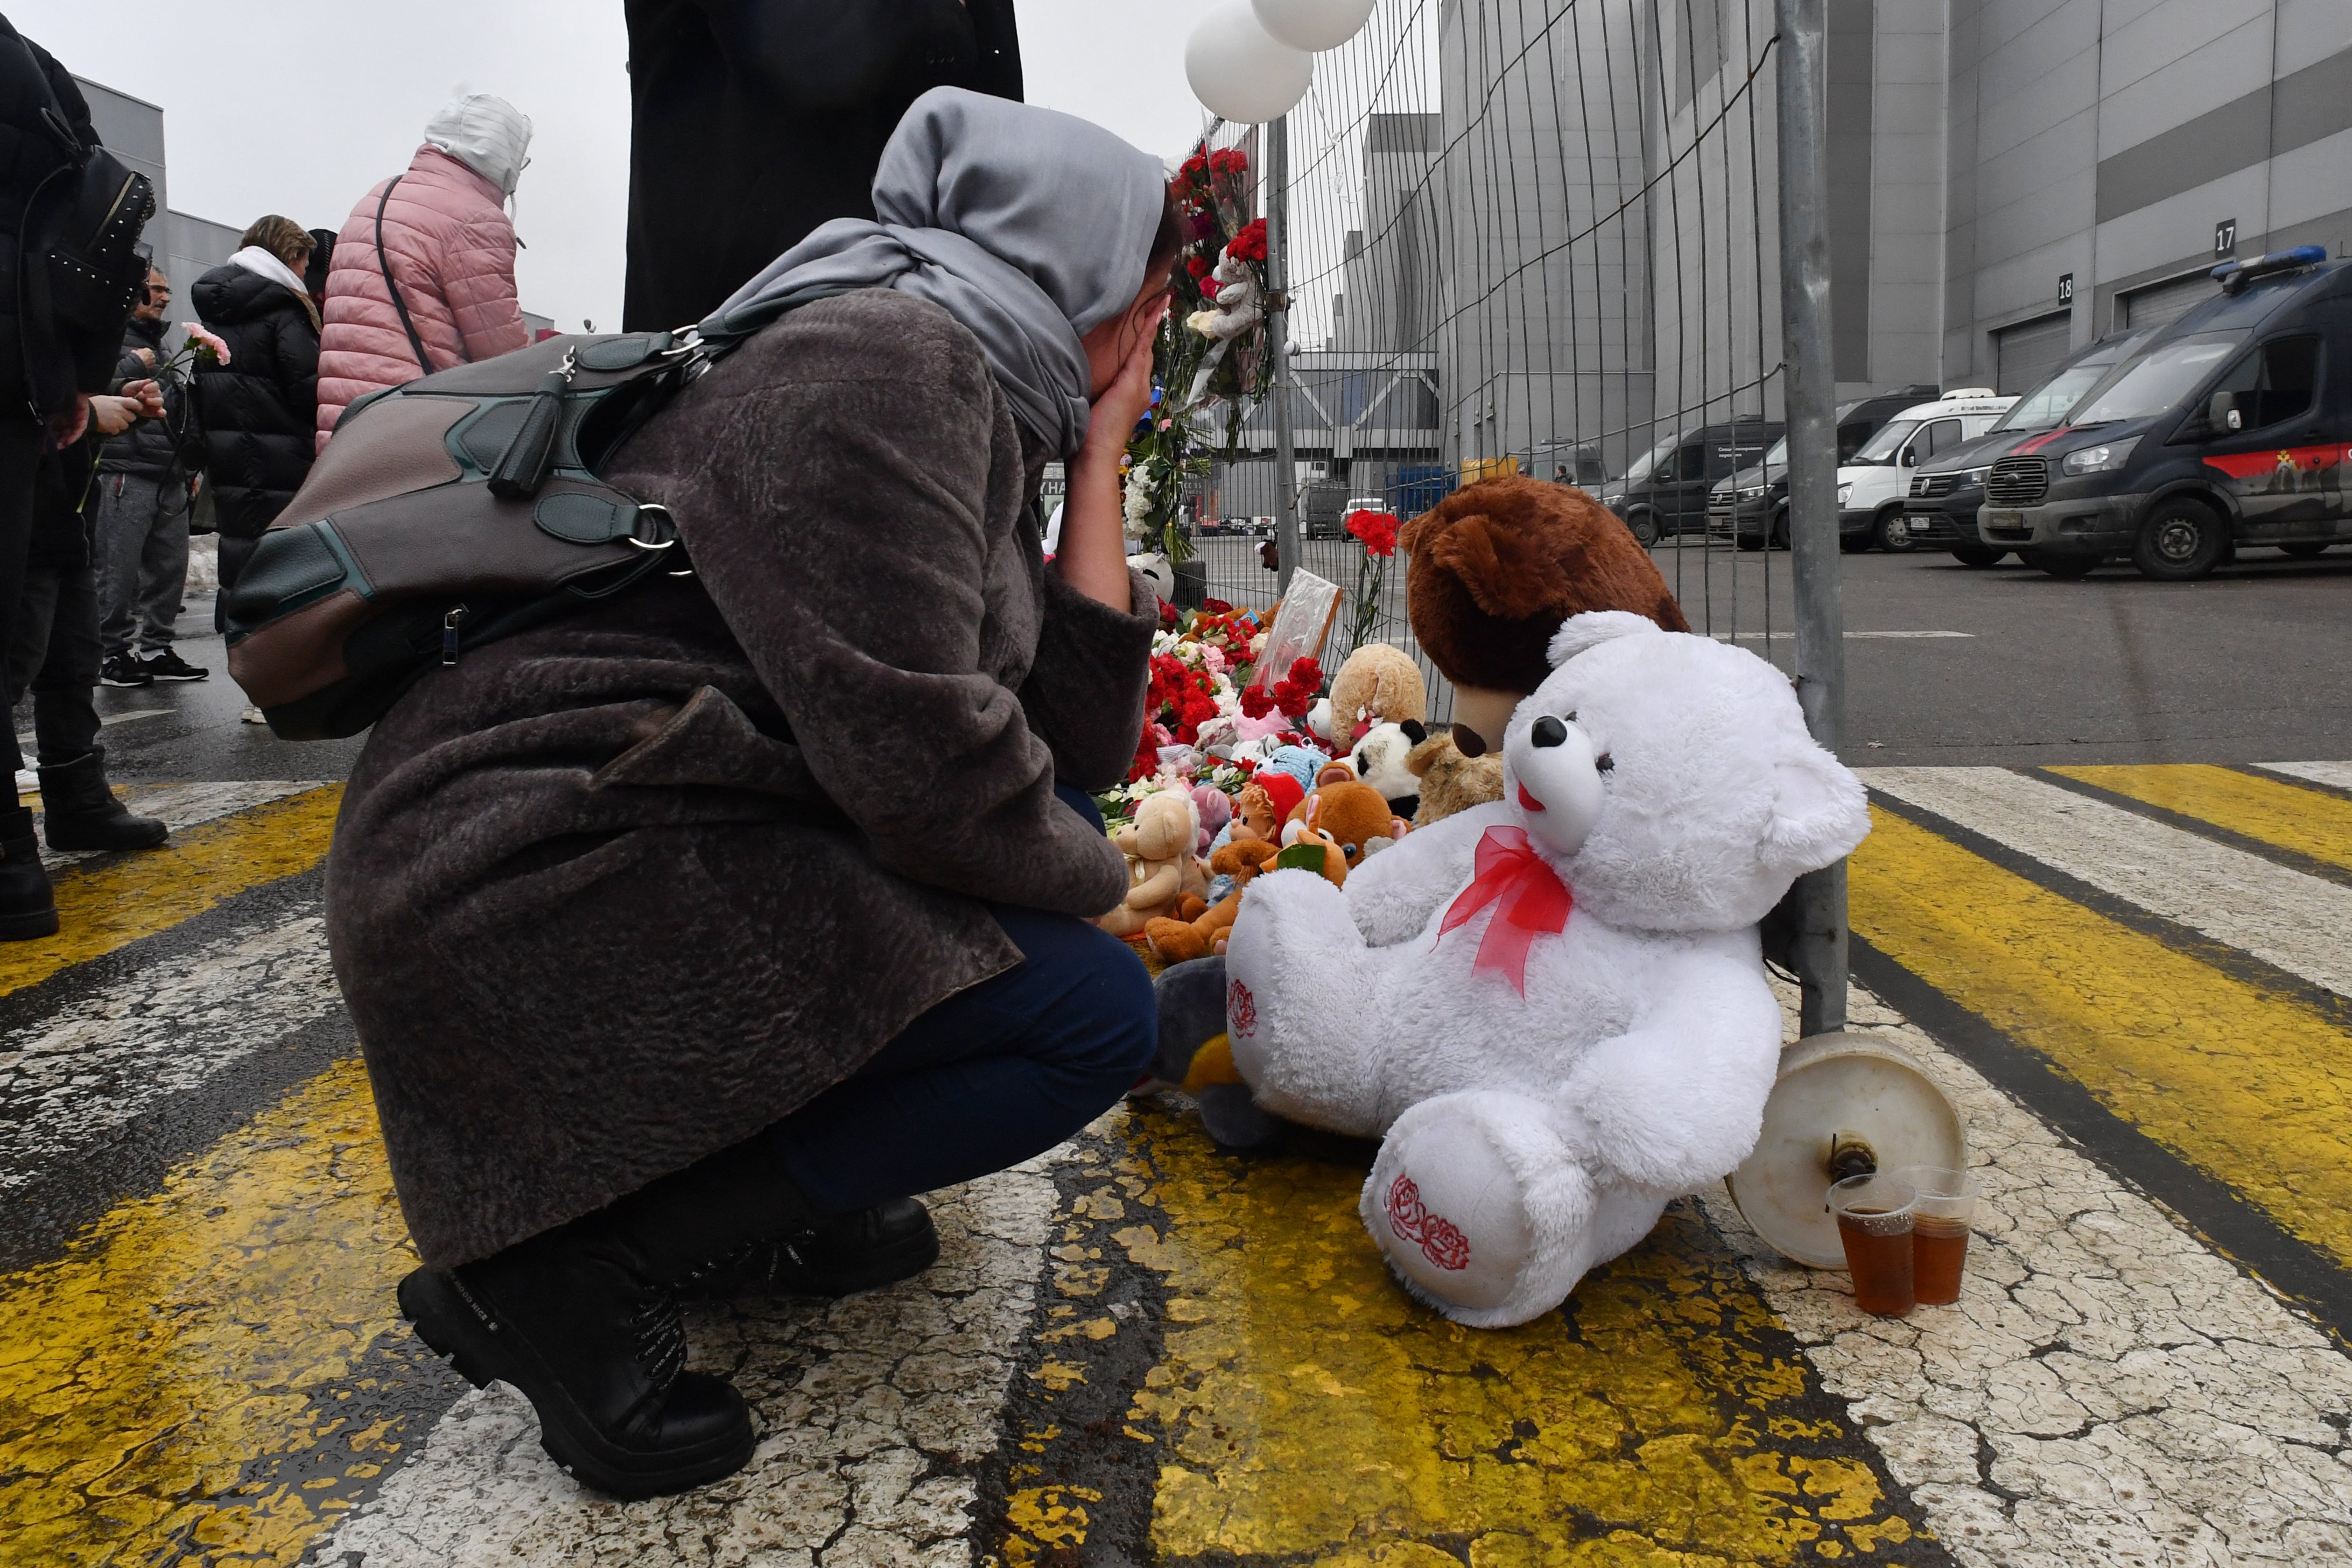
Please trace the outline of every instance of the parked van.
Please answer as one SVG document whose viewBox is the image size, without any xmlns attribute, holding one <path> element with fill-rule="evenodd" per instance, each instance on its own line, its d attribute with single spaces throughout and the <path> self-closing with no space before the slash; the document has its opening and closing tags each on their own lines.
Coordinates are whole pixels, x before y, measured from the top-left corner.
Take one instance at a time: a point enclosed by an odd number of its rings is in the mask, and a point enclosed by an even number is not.
<svg viewBox="0 0 2352 1568">
<path fill-rule="evenodd" d="M 1905 506 L 1905 523 L 1913 548 L 1942 548 L 1965 565 L 1981 568 L 1995 565 L 2010 552 L 2003 548 L 1984 543 L 1978 534 L 1977 513 L 1984 503 L 1984 484 L 1991 465 L 2035 435 L 2059 425 L 2074 404 L 2112 370 L 2144 347 L 2156 329 L 2147 329 L 2097 341 L 2064 362 L 2046 381 L 2024 393 L 1982 437 L 1938 453 L 1915 470 Z"/>
<path fill-rule="evenodd" d="M 2011 549 L 2054 577 L 2084 577 L 2108 553 L 2126 552 L 2146 577 L 2180 581 L 2206 575 L 2241 546 L 2271 546 L 2303 558 L 2352 538 L 2352 497 L 2346 495 L 2347 441 L 2352 441 L 2352 263 L 2330 262 L 2316 245 L 2225 264 L 2211 272 L 2224 291 L 2164 329 L 2082 399 L 2059 428 L 2024 444 L 1991 465 L 1979 528 L 1985 543 Z"/>
<path fill-rule="evenodd" d="M 1997 395 L 1992 388 L 1958 388 L 1933 402 L 1916 404 L 1894 416 L 1839 469 L 1836 476 L 1841 548 L 1852 553 L 1874 548 L 1899 552 L 1912 548 L 1904 512 L 1913 470 L 1935 456 L 1986 434 L 2018 399 Z"/>
<path fill-rule="evenodd" d="M 1747 467 L 1712 486 L 1708 506 L 1709 538 L 1736 540 L 1738 548 L 1750 551 L 1766 548 L 1789 548 L 1786 456 L 1787 440 L 1784 435 L 1767 451 L 1761 464 Z M 1838 462 L 1846 463 L 1887 421 L 1914 404 L 1940 396 L 1937 386 L 1916 383 L 1898 391 L 1847 402 L 1835 410 Z"/>
<path fill-rule="evenodd" d="M 1601 486 L 1596 498 L 1624 520 L 1636 539 L 1647 547 L 1670 535 L 1706 528 L 1709 489 L 1717 482 L 1759 462 L 1763 455 L 1784 433 L 1780 422 L 1757 419 L 1712 425 L 1671 434 L 1633 462 L 1623 478 Z"/>
</svg>

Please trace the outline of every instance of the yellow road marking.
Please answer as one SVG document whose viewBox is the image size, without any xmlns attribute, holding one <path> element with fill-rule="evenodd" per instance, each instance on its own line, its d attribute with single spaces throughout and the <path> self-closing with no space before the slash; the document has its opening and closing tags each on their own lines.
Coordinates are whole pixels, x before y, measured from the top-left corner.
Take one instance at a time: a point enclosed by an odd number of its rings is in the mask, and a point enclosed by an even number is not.
<svg viewBox="0 0 2352 1568">
<path fill-rule="evenodd" d="M 2236 833 L 2352 871 L 2352 801 L 2210 765 L 2149 765 L 2146 766 L 2075 766 L 2051 768 L 2052 772 L 2213 824 Z"/>
<path fill-rule="evenodd" d="M 1500 1568 L 1550 1562 L 1641 1563 L 1780 1563 L 1874 1551 L 1914 1533 L 1890 1505 L 1862 1441 L 1810 1387 L 1808 1371 L 1733 1257 L 1690 1215 L 1677 1209 L 1640 1249 L 1581 1284 L 1567 1312 L 1512 1331 L 1465 1330 L 1412 1301 L 1390 1276 L 1354 1213 L 1361 1169 L 1303 1155 L 1246 1160 L 1219 1155 L 1196 1126 L 1165 1111 L 1139 1108 L 1128 1125 L 1139 1156 L 1119 1173 L 1131 1193 L 1154 1176 L 1168 1228 L 1129 1224 L 1112 1234 L 1134 1260 L 1167 1276 L 1163 1357 L 1135 1398 L 1129 1423 L 1159 1421 L 1171 1450 L 1159 1473 L 1151 1533 L 1157 1554 L 1172 1561 L 1258 1555 L 1302 1562 L 1471 1563 Z M 1083 1513 L 1064 1500 L 1060 1539 L 1084 1529 Z"/>
<path fill-rule="evenodd" d="M 115 1208 L 58 1260 L 0 1280 L 0 1560 L 64 1565 L 203 1561 L 291 1564 L 345 1505 L 335 1494 L 372 1476 L 403 1444 L 421 1438 L 401 1408 L 368 1409 L 364 1388 L 339 1406 L 366 1350 L 394 1324 L 393 1283 L 414 1260 L 393 1193 L 363 1067 L 353 1059 L 338 1064 L 167 1178 L 158 1194 Z"/>
<path fill-rule="evenodd" d="M 75 964 L 85 962 L 169 928 L 249 888 L 310 869 L 326 855 L 343 787 L 331 785 L 177 833 L 166 847 L 100 865 L 66 869 L 53 876 L 61 929 L 57 936 L 0 946 L 0 995 L 31 986 Z"/>
<path fill-rule="evenodd" d="M 2292 1234 L 2352 1264 L 2352 1039 L 2317 1016 L 2035 885 L 1893 814 L 1874 810 L 1874 830 L 1851 862 L 1852 929 L 1929 986 L 2053 1062 L 2136 1127 L 2258 1204 Z"/>
</svg>

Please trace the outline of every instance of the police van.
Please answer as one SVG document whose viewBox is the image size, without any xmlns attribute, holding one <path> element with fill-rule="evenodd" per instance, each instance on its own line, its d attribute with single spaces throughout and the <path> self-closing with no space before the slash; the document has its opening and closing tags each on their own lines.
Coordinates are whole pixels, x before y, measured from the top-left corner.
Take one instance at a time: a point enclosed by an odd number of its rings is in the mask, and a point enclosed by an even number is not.
<svg viewBox="0 0 2352 1568">
<path fill-rule="evenodd" d="M 1986 434 L 2017 400 L 1998 395 L 1992 388 L 1959 388 L 1933 402 L 1912 405 L 1889 421 L 1838 469 L 1837 487 L 1841 547 L 1850 552 L 1874 548 L 1899 551 L 1912 548 L 1905 513 L 1913 470 L 1932 457 Z"/>
<path fill-rule="evenodd" d="M 1990 466 L 1978 530 L 1988 547 L 2017 549 L 2027 562 L 2062 579 L 2084 576 L 2110 553 L 2126 553 L 2143 575 L 2164 581 L 2201 578 L 2242 546 L 2272 546 L 2292 557 L 2309 557 L 2352 538 L 2352 263 L 2333 261 L 2315 245 L 2221 265 L 2210 274 L 2223 291 L 2167 327 L 2083 397 L 2058 428 L 2021 444 Z"/>
</svg>

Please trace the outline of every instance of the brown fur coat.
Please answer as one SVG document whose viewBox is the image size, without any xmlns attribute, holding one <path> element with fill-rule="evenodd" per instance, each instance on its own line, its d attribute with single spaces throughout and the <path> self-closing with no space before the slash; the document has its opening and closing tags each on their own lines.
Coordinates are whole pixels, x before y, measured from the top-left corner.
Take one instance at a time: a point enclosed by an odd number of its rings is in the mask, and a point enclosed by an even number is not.
<svg viewBox="0 0 2352 1568">
<path fill-rule="evenodd" d="M 485 647 L 421 682 L 379 723 L 350 782 L 328 871 L 330 936 L 336 969 L 363 1043 L 399 1194 L 422 1258 L 441 1268 L 477 1259 L 582 1214 L 761 1129 L 847 1075 L 923 1010 L 1020 960 L 984 900 L 1093 916 L 1118 903 L 1128 880 L 1119 852 L 1052 793 L 1056 779 L 1104 788 L 1124 774 L 1139 733 L 1156 601 L 1139 585 L 1129 614 L 1084 599 L 1045 567 L 1024 508 L 1043 460 L 1024 450 L 975 339 L 937 307 L 885 290 L 806 305 L 722 361 L 634 440 L 610 476 L 625 490 L 673 510 L 699 577 L 633 591 L 604 608 Z"/>
</svg>

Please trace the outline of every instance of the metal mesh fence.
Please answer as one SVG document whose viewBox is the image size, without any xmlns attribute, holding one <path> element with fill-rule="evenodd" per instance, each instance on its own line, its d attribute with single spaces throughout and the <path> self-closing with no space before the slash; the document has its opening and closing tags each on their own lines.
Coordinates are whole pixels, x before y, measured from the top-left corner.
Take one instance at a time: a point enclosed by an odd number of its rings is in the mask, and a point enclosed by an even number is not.
<svg viewBox="0 0 2352 1568">
<path fill-rule="evenodd" d="M 1363 553 L 1342 522 L 1358 507 L 1411 517 L 1464 482 L 1508 472 L 1578 484 L 1607 503 L 1652 548 L 1695 626 L 1790 664 L 1789 570 L 1776 443 L 1783 432 L 1771 0 L 1384 0 L 1351 42 L 1318 58 L 1314 89 L 1283 123 L 1215 131 L 1213 144 L 1242 147 L 1263 170 L 1271 137 L 1286 137 L 1289 378 L 1243 421 L 1239 451 L 1186 486 L 1208 595 L 1261 608 L 1276 598 L 1276 573 L 1260 559 L 1290 488 L 1297 505 L 1300 567 L 1353 591 Z M 1412 650 L 1401 561 L 1392 566 L 1368 635 Z M 1297 463 L 1284 475 L 1275 458 L 1273 397 L 1288 398 Z M 1436 719 L 1446 717 L 1451 694 L 1430 669 Z M 1324 667 L 1350 651 L 1343 613 Z"/>
</svg>

